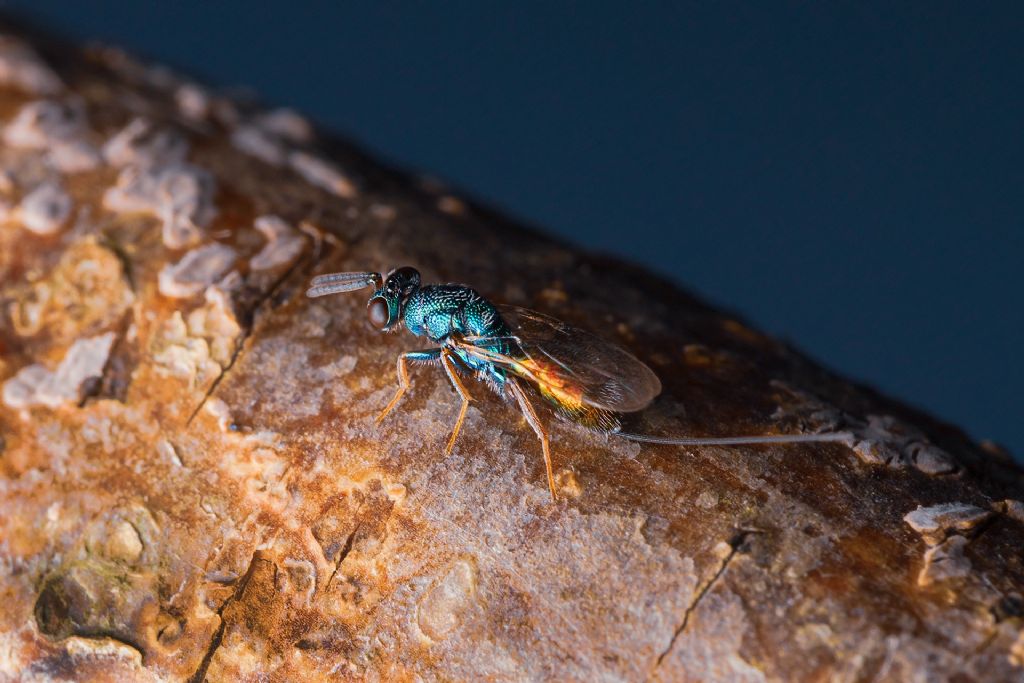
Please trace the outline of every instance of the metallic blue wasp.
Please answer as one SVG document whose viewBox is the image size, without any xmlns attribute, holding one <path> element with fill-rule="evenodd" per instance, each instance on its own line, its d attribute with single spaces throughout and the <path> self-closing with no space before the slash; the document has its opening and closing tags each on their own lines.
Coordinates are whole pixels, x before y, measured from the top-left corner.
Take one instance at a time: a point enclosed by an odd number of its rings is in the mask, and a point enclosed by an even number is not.
<svg viewBox="0 0 1024 683">
<path fill-rule="evenodd" d="M 463 402 L 445 450 L 450 453 L 462 426 L 471 397 L 459 375 L 467 372 L 486 382 L 498 395 L 514 400 L 541 442 L 551 496 L 556 497 L 548 434 L 529 397 L 531 388 L 551 404 L 558 414 L 587 427 L 639 441 L 683 445 L 722 445 L 842 440 L 842 434 L 785 435 L 714 438 L 677 438 L 621 433 L 617 414 L 641 411 L 662 391 L 660 381 L 651 369 L 627 351 L 596 336 L 539 313 L 516 307 L 495 305 L 469 287 L 457 284 L 422 285 L 418 270 L 402 266 L 385 276 L 374 272 L 351 272 L 322 275 L 314 278 L 306 296 L 316 297 L 374 287 L 366 309 L 371 326 L 383 332 L 405 327 L 412 334 L 425 337 L 439 346 L 400 354 L 397 362 L 398 390 L 376 419 L 378 423 L 392 410 L 410 386 L 408 362 L 438 362 Z"/>
</svg>

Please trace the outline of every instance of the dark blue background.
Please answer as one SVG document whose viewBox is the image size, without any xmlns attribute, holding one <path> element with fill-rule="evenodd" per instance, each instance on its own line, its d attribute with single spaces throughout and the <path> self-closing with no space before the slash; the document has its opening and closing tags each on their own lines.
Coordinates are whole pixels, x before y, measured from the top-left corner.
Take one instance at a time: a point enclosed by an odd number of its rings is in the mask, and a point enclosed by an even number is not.
<svg viewBox="0 0 1024 683">
<path fill-rule="evenodd" d="M 398 163 L 432 172 L 567 239 L 646 264 L 804 348 L 833 367 L 962 425 L 977 438 L 994 438 L 1024 457 L 1021 343 L 1024 339 L 1024 237 L 1024 21 L 1018 4 L 875 3 L 646 5 L 598 3 L 449 3 L 442 6 L 239 1 L 175 2 L 33 0 L 5 3 L 73 36 L 108 40 L 221 82 L 250 85 L 271 101 L 296 107 Z"/>
</svg>

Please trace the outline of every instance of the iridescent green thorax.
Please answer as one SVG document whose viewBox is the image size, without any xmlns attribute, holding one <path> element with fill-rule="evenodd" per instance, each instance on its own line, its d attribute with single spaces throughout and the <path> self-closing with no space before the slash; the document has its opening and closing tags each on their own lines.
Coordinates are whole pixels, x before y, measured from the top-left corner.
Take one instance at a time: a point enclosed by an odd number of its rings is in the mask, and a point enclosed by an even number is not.
<svg viewBox="0 0 1024 683">
<path fill-rule="evenodd" d="M 467 337 L 488 337 L 507 336 L 509 332 L 496 307 L 474 290 L 465 286 L 448 284 L 450 285 L 430 285 L 419 288 L 409 296 L 404 305 L 404 321 L 407 329 L 413 334 L 426 336 L 433 341 L 441 341 L 454 333 Z"/>
<path fill-rule="evenodd" d="M 453 334 L 468 338 L 485 338 L 476 343 L 481 347 L 500 354 L 507 354 L 514 351 L 510 338 L 511 333 L 495 306 L 473 289 L 460 285 L 448 284 L 424 286 L 413 292 L 406 300 L 403 307 L 403 318 L 406 328 L 416 336 L 425 336 L 434 342 L 442 342 Z M 468 368 L 485 373 L 488 378 L 501 384 L 505 378 L 504 372 L 479 358 L 456 350 L 456 355 Z"/>
</svg>

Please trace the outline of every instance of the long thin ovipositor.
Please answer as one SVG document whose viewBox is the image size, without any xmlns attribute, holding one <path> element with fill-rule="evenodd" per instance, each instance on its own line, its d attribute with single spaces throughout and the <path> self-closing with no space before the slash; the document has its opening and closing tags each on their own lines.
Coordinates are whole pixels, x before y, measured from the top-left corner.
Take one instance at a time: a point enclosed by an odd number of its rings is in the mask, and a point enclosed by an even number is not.
<svg viewBox="0 0 1024 683">
<path fill-rule="evenodd" d="M 614 435 L 633 441 L 670 445 L 736 445 L 759 444 L 811 443 L 820 442 L 842 442 L 847 441 L 853 436 L 847 432 L 815 434 L 789 435 L 740 436 L 724 437 L 669 437 L 621 432 L 614 432 Z"/>
</svg>

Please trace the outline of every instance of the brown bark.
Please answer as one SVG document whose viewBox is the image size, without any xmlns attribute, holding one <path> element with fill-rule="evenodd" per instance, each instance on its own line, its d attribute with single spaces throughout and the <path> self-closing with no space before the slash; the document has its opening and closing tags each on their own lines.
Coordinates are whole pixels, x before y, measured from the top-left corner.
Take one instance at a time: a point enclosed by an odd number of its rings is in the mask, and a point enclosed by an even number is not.
<svg viewBox="0 0 1024 683">
<path fill-rule="evenodd" d="M 0 209 L 0 297 L 3 307 L 0 349 L 0 678 L 29 680 L 389 680 L 1006 681 L 1024 678 L 1024 479 L 1007 454 L 816 366 L 797 352 L 634 267 L 567 247 L 511 223 L 432 183 L 390 172 L 291 113 L 261 110 L 109 49 L 80 49 L 9 34 L 0 45 Z M 414 369 L 414 388 L 390 419 L 377 427 L 372 419 L 394 390 L 394 358 L 418 341 L 368 330 L 359 294 L 311 302 L 302 293 L 312 274 L 403 265 L 418 266 L 427 281 L 463 281 L 498 300 L 538 309 L 624 344 L 658 372 L 666 391 L 628 427 L 650 433 L 704 435 L 850 430 L 852 443 L 728 448 L 638 445 L 550 419 L 560 501 L 550 502 L 537 440 L 515 410 L 473 382 L 474 401 L 455 452 L 443 453 L 458 401 L 437 368 Z"/>
</svg>

